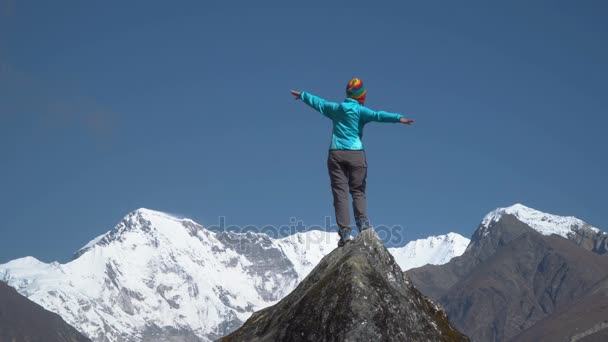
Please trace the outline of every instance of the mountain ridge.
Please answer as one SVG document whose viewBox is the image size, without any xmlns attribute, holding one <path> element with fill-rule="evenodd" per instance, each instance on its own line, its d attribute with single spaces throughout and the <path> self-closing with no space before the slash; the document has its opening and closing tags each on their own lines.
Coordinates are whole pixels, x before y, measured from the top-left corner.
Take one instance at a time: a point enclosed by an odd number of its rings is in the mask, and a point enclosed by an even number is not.
<svg viewBox="0 0 608 342">
<path fill-rule="evenodd" d="M 73 260 L 65 264 L 55 263 L 46 264 L 31 257 L 16 259 L 0 266 L 0 279 L 8 282 L 32 300 L 57 313 L 96 341 L 109 341 L 119 339 L 133 341 L 149 336 L 207 341 L 224 335 L 242 324 L 253 311 L 273 304 L 294 288 L 313 268 L 321 258 L 336 248 L 338 237 L 337 233 L 316 231 L 299 232 L 284 238 L 275 239 L 261 233 L 243 233 L 211 231 L 191 220 L 148 209 L 138 209 L 128 214 L 111 230 L 93 239 L 76 252 Z"/>
<path fill-rule="evenodd" d="M 74 260 L 65 264 L 41 262 L 32 257 L 16 259 L 0 266 L 0 280 L 7 281 L 30 299 L 57 313 L 96 341 L 108 341 L 120 338 L 127 342 L 151 336 L 179 341 L 207 341 L 216 339 L 236 329 L 255 311 L 274 304 L 295 288 L 323 257 L 335 249 L 338 237 L 334 232 L 307 231 L 276 239 L 265 234 L 210 231 L 192 220 L 148 209 L 142 208 L 127 214 L 115 228 L 93 239 L 76 252 Z M 489 219 L 487 227 L 478 229 L 470 240 L 454 233 L 412 241 L 402 248 L 388 248 L 404 270 L 422 263 L 438 264 L 416 268 L 409 273 L 414 284 L 426 277 L 431 280 L 421 286 L 425 295 L 438 300 L 443 292 L 491 255 L 522 233 L 531 229 L 542 235 L 514 215 L 499 210 L 500 219 Z M 567 234 L 569 240 L 595 254 L 606 254 L 606 233 L 579 224 Z M 542 223 L 547 214 L 537 211 L 533 216 Z M 499 229 L 498 222 L 509 222 L 507 230 Z M 442 267 L 446 262 L 459 266 L 450 268 Z M 471 258 L 462 258 L 472 248 Z M 497 236 L 485 243 L 487 236 Z M 426 253 L 433 246 L 434 252 Z M 516 205 L 523 213 L 522 205 Z M 444 270 L 437 276 L 438 269 Z"/>
</svg>

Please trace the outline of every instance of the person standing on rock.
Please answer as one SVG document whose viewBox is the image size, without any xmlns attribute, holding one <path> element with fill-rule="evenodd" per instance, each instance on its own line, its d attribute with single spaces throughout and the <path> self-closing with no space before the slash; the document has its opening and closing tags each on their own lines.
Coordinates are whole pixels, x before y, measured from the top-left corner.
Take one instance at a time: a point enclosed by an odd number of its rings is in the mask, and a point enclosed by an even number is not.
<svg viewBox="0 0 608 342">
<path fill-rule="evenodd" d="M 339 228 L 340 241 L 337 246 L 341 247 L 352 240 L 348 202 L 350 192 L 352 197 L 353 209 L 357 228 L 362 232 L 370 227 L 366 212 L 366 188 L 367 164 L 363 145 L 361 140 L 364 126 L 371 121 L 401 123 L 411 125 L 415 121 L 407 119 L 401 114 L 373 110 L 364 106 L 366 95 L 366 90 L 361 80 L 353 77 L 346 86 L 346 92 L 347 98 L 341 103 L 329 102 L 308 92 L 291 90 L 291 94 L 333 121 L 332 138 L 327 162 L 331 183 L 336 220 Z"/>
</svg>

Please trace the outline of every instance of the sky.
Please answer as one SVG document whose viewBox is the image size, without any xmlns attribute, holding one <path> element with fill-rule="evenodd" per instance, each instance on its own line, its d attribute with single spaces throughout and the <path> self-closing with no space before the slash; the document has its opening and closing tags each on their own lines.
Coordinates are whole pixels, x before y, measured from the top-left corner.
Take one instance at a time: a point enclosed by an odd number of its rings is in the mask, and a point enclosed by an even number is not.
<svg viewBox="0 0 608 342">
<path fill-rule="evenodd" d="M 289 89 L 304 90 L 332 101 L 343 101 L 346 82 L 354 76 L 362 79 L 367 89 L 367 107 L 401 113 L 417 121 L 412 126 L 376 123 L 366 126 L 364 140 L 368 162 L 368 214 L 373 225 L 401 226 L 402 242 L 453 231 L 470 237 L 485 214 L 495 208 L 520 203 L 553 214 L 575 216 L 608 231 L 607 183 L 608 69 L 608 3 L 604 1 L 335 1 L 288 2 L 284 1 L 150 1 L 58 2 L 0 0 L 0 263 L 30 255 L 44 261 L 66 261 L 89 240 L 113 228 L 128 212 L 144 207 L 190 218 L 204 225 L 283 225 L 299 220 L 307 227 L 322 225 L 333 212 L 326 162 L 332 122 L 290 96 Z"/>
</svg>

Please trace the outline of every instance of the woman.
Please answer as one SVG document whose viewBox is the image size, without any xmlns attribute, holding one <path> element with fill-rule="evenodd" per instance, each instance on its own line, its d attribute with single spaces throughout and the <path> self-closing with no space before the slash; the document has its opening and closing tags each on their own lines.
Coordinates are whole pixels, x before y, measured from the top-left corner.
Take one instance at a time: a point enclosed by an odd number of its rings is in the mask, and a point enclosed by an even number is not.
<svg viewBox="0 0 608 342">
<path fill-rule="evenodd" d="M 291 91 L 294 96 L 333 121 L 332 137 L 328 159 L 328 166 L 331 183 L 336 219 L 339 229 L 340 240 L 337 246 L 341 247 L 352 240 L 351 233 L 348 200 L 348 192 L 352 195 L 354 213 L 356 225 L 360 232 L 369 228 L 369 221 L 366 215 L 366 199 L 365 192 L 366 188 L 367 166 L 363 145 L 361 140 L 364 125 L 372 121 L 400 123 L 411 125 L 414 121 L 406 119 L 403 115 L 381 111 L 375 111 L 364 106 L 366 95 L 366 91 L 361 80 L 355 77 L 348 82 L 346 89 L 347 98 L 341 103 L 330 102 L 307 92 Z"/>
</svg>

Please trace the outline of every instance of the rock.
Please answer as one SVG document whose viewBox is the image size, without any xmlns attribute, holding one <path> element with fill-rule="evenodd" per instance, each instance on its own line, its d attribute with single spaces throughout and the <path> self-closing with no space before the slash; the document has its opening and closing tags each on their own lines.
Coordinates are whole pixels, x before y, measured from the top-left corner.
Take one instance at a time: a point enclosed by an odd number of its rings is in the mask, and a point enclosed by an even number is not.
<svg viewBox="0 0 608 342">
<path fill-rule="evenodd" d="M 416 289 L 395 261 L 372 228 L 361 234 L 345 247 L 336 249 L 322 259 L 312 272 L 287 296 L 275 305 L 254 313 L 241 328 L 219 340 L 223 342 L 240 341 L 451 341 L 469 341 L 466 337 L 451 326 L 445 313 Z"/>
</svg>

